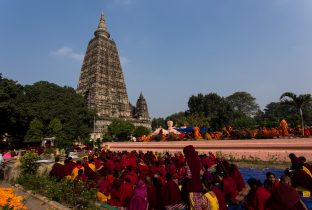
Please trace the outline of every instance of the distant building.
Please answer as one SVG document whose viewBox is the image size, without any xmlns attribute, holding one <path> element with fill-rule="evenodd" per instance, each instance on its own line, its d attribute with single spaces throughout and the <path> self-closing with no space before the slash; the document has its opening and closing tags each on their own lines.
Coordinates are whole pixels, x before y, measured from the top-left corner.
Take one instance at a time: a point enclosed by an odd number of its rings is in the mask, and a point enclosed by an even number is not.
<svg viewBox="0 0 312 210">
<path fill-rule="evenodd" d="M 128 99 L 127 91 L 116 44 L 112 38 L 111 40 L 104 18 L 103 13 L 100 18 L 99 24 L 97 29 L 94 33 L 94 37 L 89 42 L 81 70 L 78 86 L 76 91 L 85 97 L 89 108 L 94 108 L 97 112 L 95 127 L 95 132 L 98 139 L 99 135 L 111 122 L 113 118 L 117 118 L 131 121 L 136 127 L 141 125 L 150 128 L 151 128 L 151 124 L 149 116 L 147 104 L 142 92 L 137 101 L 136 106 L 131 105 Z"/>
</svg>

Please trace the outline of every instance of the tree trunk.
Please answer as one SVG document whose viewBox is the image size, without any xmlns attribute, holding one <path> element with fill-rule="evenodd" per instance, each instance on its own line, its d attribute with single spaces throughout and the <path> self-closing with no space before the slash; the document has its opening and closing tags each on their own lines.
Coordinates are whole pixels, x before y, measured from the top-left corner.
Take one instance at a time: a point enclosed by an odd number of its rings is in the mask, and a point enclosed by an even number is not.
<svg viewBox="0 0 312 210">
<path fill-rule="evenodd" d="M 302 133 L 303 138 L 304 136 L 304 125 L 303 116 L 302 109 L 301 106 L 299 110 L 300 110 L 301 123 Z"/>
</svg>

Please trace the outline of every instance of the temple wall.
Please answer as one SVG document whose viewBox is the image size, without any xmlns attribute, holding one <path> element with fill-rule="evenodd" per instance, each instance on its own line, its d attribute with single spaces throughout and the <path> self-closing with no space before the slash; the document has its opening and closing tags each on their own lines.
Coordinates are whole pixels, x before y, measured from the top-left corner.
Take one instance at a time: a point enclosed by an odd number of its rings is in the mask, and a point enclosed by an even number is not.
<svg viewBox="0 0 312 210">
<path fill-rule="evenodd" d="M 214 154 L 218 153 L 223 155 L 232 159 L 247 159 L 252 160 L 275 161 L 289 161 L 288 154 L 290 153 L 294 153 L 298 156 L 305 156 L 308 161 L 312 161 L 312 138 L 296 138 L 292 139 L 276 139 L 254 140 L 256 139 L 248 140 L 208 140 L 194 141 L 177 141 L 155 142 L 107 142 L 102 144 L 103 147 L 106 147 L 113 151 L 132 150 L 140 150 L 144 152 L 149 151 L 165 152 L 167 151 L 173 153 L 178 151 L 182 152 L 184 147 L 188 145 L 193 145 L 199 153 L 213 152 Z"/>
</svg>

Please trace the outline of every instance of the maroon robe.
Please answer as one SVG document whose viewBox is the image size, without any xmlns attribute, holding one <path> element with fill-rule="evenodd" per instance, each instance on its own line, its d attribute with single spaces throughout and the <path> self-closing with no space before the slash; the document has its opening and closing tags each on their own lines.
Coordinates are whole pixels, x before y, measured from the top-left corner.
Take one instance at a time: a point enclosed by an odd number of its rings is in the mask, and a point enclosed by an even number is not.
<svg viewBox="0 0 312 210">
<path fill-rule="evenodd" d="M 191 145 L 184 147 L 183 152 L 185 154 L 185 158 L 190 170 L 192 176 L 189 182 L 187 182 L 187 184 L 186 188 L 187 192 L 202 192 L 203 189 L 200 177 L 201 162 L 197 153 L 192 145 Z"/>
<path fill-rule="evenodd" d="M 64 165 L 58 162 L 56 162 L 52 167 L 52 168 L 49 174 L 50 177 L 55 177 L 56 179 L 61 180 L 62 178 L 66 176 L 66 172 L 65 167 Z"/>
<path fill-rule="evenodd" d="M 76 167 L 76 163 L 72 161 L 69 161 L 68 166 L 66 163 L 66 171 L 69 171 L 69 174 L 67 175 L 70 175 L 75 167 Z"/>
<path fill-rule="evenodd" d="M 130 184 L 132 185 L 132 186 L 136 184 L 138 180 L 138 177 L 136 173 L 132 171 L 128 171 L 126 174 L 124 179 L 128 179 Z"/>
<path fill-rule="evenodd" d="M 87 181 L 87 176 L 84 174 L 78 174 L 75 179 L 75 180 L 84 182 L 85 184 Z"/>
<path fill-rule="evenodd" d="M 266 210 L 267 208 L 267 202 L 270 196 L 271 195 L 269 191 L 264 188 L 264 186 L 259 186 L 261 187 L 258 187 L 255 194 L 256 200 L 256 209 L 259 210 Z"/>
<path fill-rule="evenodd" d="M 162 197 L 163 205 L 165 206 L 169 205 L 173 205 L 182 203 L 181 193 L 179 188 L 177 184 L 172 180 L 168 180 L 164 185 L 162 191 Z"/>
<path fill-rule="evenodd" d="M 219 209 L 222 210 L 227 210 L 227 207 L 224 196 L 221 190 L 215 186 L 212 186 L 211 190 L 214 192 L 217 198 L 219 205 Z"/>
<path fill-rule="evenodd" d="M 245 183 L 241 174 L 237 166 L 233 164 L 231 164 L 231 170 L 232 168 L 231 175 L 231 176 L 235 182 L 237 187 L 238 192 L 242 191 L 243 188 L 245 188 Z"/>
<path fill-rule="evenodd" d="M 97 177 L 96 171 L 95 173 L 91 168 L 90 168 L 88 163 L 85 163 L 84 166 L 84 172 L 86 176 L 87 176 L 89 180 L 91 180 L 95 181 Z"/>
<path fill-rule="evenodd" d="M 248 209 L 263 210 L 267 210 L 268 205 L 267 202 L 270 196 L 270 192 L 263 186 L 259 186 L 254 192 L 254 190 L 248 194 L 248 205 Z"/>
<path fill-rule="evenodd" d="M 148 209 L 151 210 L 153 209 L 156 210 L 159 204 L 158 194 L 157 191 L 156 187 L 152 184 L 147 186 L 147 192 L 148 202 L 149 206 L 148 204 Z"/>
<path fill-rule="evenodd" d="M 225 199 L 228 204 L 235 204 L 237 203 L 236 198 L 237 194 L 238 196 L 238 191 L 234 180 L 229 176 L 228 177 L 224 177 L 223 180 L 222 185 L 223 183 L 223 192 Z"/>
<path fill-rule="evenodd" d="M 139 180 L 139 181 L 135 189 L 134 190 L 133 195 L 130 202 L 128 210 L 147 210 L 148 204 L 147 193 L 147 189 L 146 185 L 143 180 Z"/>
<path fill-rule="evenodd" d="M 312 191 L 312 179 L 304 170 L 300 169 L 294 172 L 291 178 L 292 182 L 292 186 L 296 187 L 300 186 L 310 191 Z"/>
<path fill-rule="evenodd" d="M 300 197 L 296 190 L 288 184 L 281 183 L 277 189 L 272 193 L 270 198 L 269 199 L 269 205 L 270 209 L 275 210 L 302 210 L 303 208 L 301 204 L 300 203 Z"/>
<path fill-rule="evenodd" d="M 108 204 L 113 206 L 126 207 L 128 206 L 133 194 L 133 186 L 126 182 L 124 182 L 116 189 L 113 188 L 111 192 L 111 198 L 112 199 L 108 200 Z"/>
<path fill-rule="evenodd" d="M 99 191 L 107 196 L 108 196 L 109 192 L 110 194 L 111 189 L 111 185 L 108 179 L 107 178 L 103 178 L 99 181 L 98 186 Z"/>
</svg>

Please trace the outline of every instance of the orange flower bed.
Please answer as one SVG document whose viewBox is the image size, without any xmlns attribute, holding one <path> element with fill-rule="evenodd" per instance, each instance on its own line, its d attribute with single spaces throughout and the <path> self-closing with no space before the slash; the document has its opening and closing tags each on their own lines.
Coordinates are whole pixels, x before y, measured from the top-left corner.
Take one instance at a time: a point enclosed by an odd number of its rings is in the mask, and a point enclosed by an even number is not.
<svg viewBox="0 0 312 210">
<path fill-rule="evenodd" d="M 23 196 L 19 196 L 14 193 L 14 189 L 12 188 L 0 188 L 0 207 L 6 207 L 4 206 L 11 208 L 15 210 L 26 210 L 27 208 L 23 203 L 24 198 Z"/>
</svg>

